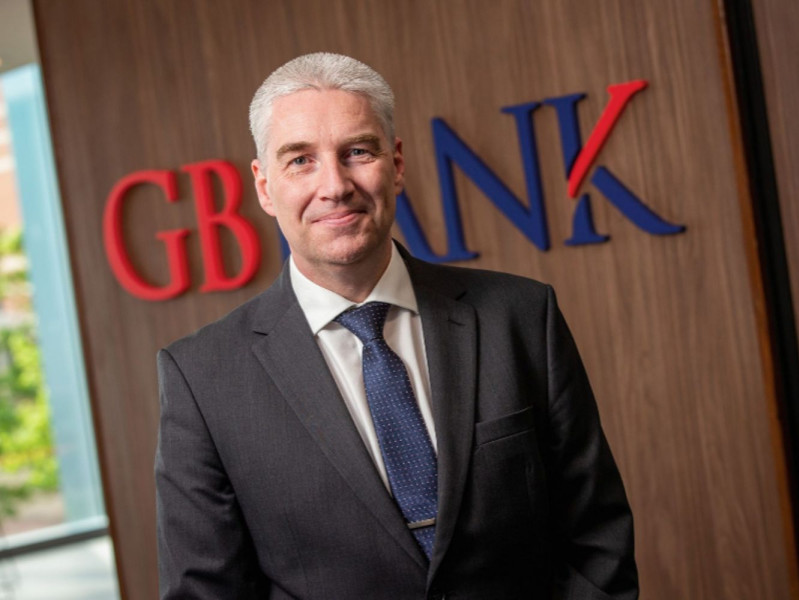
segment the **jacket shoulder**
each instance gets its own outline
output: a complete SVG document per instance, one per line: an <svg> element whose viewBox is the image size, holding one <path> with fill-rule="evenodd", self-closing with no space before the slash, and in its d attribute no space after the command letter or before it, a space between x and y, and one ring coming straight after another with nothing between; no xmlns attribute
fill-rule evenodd
<svg viewBox="0 0 799 600"><path fill-rule="evenodd" d="M263 292L235 308L217 320L203 326L191 333L172 342L163 349L179 363L184 363L186 358L192 361L201 360L205 357L210 360L218 360L223 357L232 357L243 348L248 348L250 344L241 344L247 337L253 335L253 325L264 301Z"/></svg>
<svg viewBox="0 0 799 600"><path fill-rule="evenodd" d="M434 264L410 258L409 265L414 285L428 287L444 293L456 292L459 299L468 303L491 303L495 305L510 304L514 305L519 303L528 307L532 305L545 305L552 290L551 286L538 280L503 272L458 266Z"/></svg>

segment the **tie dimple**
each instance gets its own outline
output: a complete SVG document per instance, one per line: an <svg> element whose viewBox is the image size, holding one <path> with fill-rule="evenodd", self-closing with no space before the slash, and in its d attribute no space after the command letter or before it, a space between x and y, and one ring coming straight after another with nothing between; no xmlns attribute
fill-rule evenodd
<svg viewBox="0 0 799 600"><path fill-rule="evenodd" d="M363 343L363 374L367 398L392 492L397 503L418 542L430 559L436 525L424 525L414 528L414 524L435 519L437 512L437 460L403 362L386 343L383 337L383 329L390 305L382 302L372 302L340 314L335 320L356 335Z"/></svg>

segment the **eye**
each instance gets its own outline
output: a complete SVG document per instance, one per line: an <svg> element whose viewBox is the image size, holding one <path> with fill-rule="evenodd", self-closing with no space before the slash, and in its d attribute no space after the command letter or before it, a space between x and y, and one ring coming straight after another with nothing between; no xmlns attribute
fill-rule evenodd
<svg viewBox="0 0 799 600"><path fill-rule="evenodd" d="M306 165L308 161L307 157L303 156L300 156L293 158L290 162L291 165L297 166L301 166Z"/></svg>
<svg viewBox="0 0 799 600"><path fill-rule="evenodd" d="M352 159L358 159L369 160L375 155L374 152L367 148L359 147L355 147L348 150L346 157Z"/></svg>

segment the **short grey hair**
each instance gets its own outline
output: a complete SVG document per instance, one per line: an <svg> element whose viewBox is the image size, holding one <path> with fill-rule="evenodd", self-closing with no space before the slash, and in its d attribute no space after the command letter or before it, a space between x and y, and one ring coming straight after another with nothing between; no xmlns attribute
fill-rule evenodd
<svg viewBox="0 0 799 600"><path fill-rule="evenodd" d="M389 142L393 144L394 136L394 95L389 85L382 76L366 64L347 56L324 52L319 52L300 56L286 63L274 71L262 84L255 93L249 110L250 129L254 139L259 160L265 158L266 146L273 106L276 99L305 89L328 90L341 90L364 95L378 119Z"/></svg>

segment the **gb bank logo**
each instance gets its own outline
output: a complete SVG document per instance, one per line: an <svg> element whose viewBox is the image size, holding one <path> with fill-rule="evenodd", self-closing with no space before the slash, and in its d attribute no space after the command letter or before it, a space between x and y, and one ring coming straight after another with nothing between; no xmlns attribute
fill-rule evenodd
<svg viewBox="0 0 799 600"><path fill-rule="evenodd" d="M490 202L540 251L548 251L551 245L543 194L533 116L542 107L553 108L558 122L568 196L576 201L572 219L571 236L563 242L571 247L606 242L610 236L596 231L593 221L590 194L577 195L586 180L631 223L647 234L659 236L682 233L686 227L668 221L638 197L605 166L594 166L601 149L612 133L634 96L647 87L647 81L636 80L607 87L610 98L587 139L583 145L577 114L578 104L587 94L573 94L505 107L502 112L514 118L526 184L527 204L523 203L493 171L457 134L442 118L432 119L432 136L440 190L440 199L446 227L446 250L442 255L434 252L404 191L397 198L397 223L411 252L420 258L436 262L466 261L477 257L478 253L468 248L464 237L461 213L454 175L455 166L478 187ZM239 212L242 193L241 177L234 165L219 159L184 165L181 169L191 180L205 276L200 292L229 290L242 287L254 277L260 264L261 248L255 229ZM168 170L148 170L129 174L118 181L110 193L106 204L103 221L105 251L112 271L121 285L134 296L148 300L164 300L178 296L188 290L191 285L185 239L191 231L187 228L160 232L155 235L165 246L171 281L164 285L154 284L134 267L123 239L123 206L127 195L134 186L147 184L159 187L169 203L177 201L176 172ZM238 273L228 274L223 263L220 235L223 229L236 240L242 258ZM213 178L220 182L223 198L214 199ZM288 248L281 235L282 254L287 256Z"/></svg>
<svg viewBox="0 0 799 600"><path fill-rule="evenodd" d="M502 214L541 251L548 251L551 246L542 189L533 115L543 105L554 109L558 120L564 168L568 183L568 195L577 201L573 215L571 235L564 244L575 246L605 242L610 236L596 232L593 221L590 196L586 193L577 198L579 190L625 109L637 93L647 87L648 81L636 80L607 87L610 98L584 145L582 143L577 114L577 105L587 94L573 94L505 107L501 110L514 118L525 176L528 205L523 204L479 156L461 140L442 118L433 119L432 128L440 191L447 232L447 252L437 256L431 249L404 193L397 198L397 221L412 252L421 258L436 261L456 261L474 259L478 254L468 249L464 239L461 216L453 172L454 163L473 182ZM654 235L669 235L683 232L686 227L666 221L632 192L605 166L597 166L589 181L621 214L644 232Z"/></svg>

